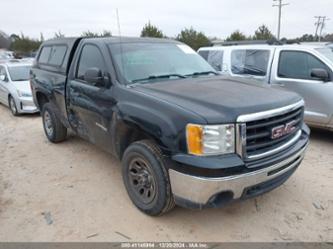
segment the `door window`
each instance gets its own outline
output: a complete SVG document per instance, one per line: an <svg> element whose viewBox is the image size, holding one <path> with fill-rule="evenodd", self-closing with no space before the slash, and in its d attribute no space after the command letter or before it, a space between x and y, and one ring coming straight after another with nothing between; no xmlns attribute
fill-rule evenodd
<svg viewBox="0 0 333 249"><path fill-rule="evenodd" d="M233 50L231 54L231 69L233 74L245 75L264 76L267 74L268 63L269 61L270 51L268 50L261 50L249 49L243 50L245 49L239 50Z"/></svg>
<svg viewBox="0 0 333 249"><path fill-rule="evenodd" d="M84 80L84 76L87 69L92 68L96 68L100 69L104 74L105 70L105 65L102 53L101 52L96 45L87 44L82 49L78 65L76 77L77 79Z"/></svg>
<svg viewBox="0 0 333 249"><path fill-rule="evenodd" d="M207 50L200 50L202 51L198 51L198 54L207 61L209 53L209 51Z"/></svg>
<svg viewBox="0 0 333 249"><path fill-rule="evenodd" d="M221 50L201 50L203 51L199 51L199 53L214 69L218 71L222 71L223 57L224 52Z"/></svg>
<svg viewBox="0 0 333 249"><path fill-rule="evenodd" d="M222 71L223 55L223 51L219 50L221 51L216 50L214 50L209 51L209 52L207 60L210 65L214 67L214 69L218 71Z"/></svg>
<svg viewBox="0 0 333 249"><path fill-rule="evenodd" d="M328 70L328 67L316 57L306 52L296 51L282 51L280 54L278 73L278 76L282 78L300 79L309 80L316 80L316 78L311 77L311 73L312 69L323 69Z"/></svg>
<svg viewBox="0 0 333 249"><path fill-rule="evenodd" d="M63 62L64 58L66 54L67 48L67 46L63 45L56 45L52 47L52 50L49 61L47 62L51 65L56 66L61 66Z"/></svg>
<svg viewBox="0 0 333 249"><path fill-rule="evenodd" d="M43 47L39 57L38 62L41 63L45 64L48 63L48 62L52 48L51 46L47 46Z"/></svg>

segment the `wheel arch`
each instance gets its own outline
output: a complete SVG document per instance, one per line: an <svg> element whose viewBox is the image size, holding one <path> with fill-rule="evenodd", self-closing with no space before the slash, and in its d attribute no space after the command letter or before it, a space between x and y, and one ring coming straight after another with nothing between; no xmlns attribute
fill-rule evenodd
<svg viewBox="0 0 333 249"><path fill-rule="evenodd" d="M10 105L9 100L11 96L12 98L12 94L10 92L7 94L7 98L8 106Z"/></svg>
<svg viewBox="0 0 333 249"><path fill-rule="evenodd" d="M44 104L48 103L49 101L50 103L50 100L47 94L44 93L40 91L39 91L37 92L36 93L36 101L39 109L42 110Z"/></svg>
<svg viewBox="0 0 333 249"><path fill-rule="evenodd" d="M146 139L155 142L164 152L166 148L161 140L152 134L148 131L141 128L138 124L128 121L122 119L116 118L111 127L114 151L115 155L121 160L125 151L128 147L128 146L134 142Z"/></svg>

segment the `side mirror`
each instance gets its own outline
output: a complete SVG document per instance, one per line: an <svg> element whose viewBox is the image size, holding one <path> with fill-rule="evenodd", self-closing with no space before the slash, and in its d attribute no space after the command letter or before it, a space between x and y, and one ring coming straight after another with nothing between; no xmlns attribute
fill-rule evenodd
<svg viewBox="0 0 333 249"><path fill-rule="evenodd" d="M89 83L90 83L95 86L101 87L105 86L104 78L103 74L101 70L97 68L88 68L84 75L84 80Z"/></svg>
<svg viewBox="0 0 333 249"><path fill-rule="evenodd" d="M327 70L319 68L316 68L311 70L311 77L314 78L324 81L324 82L328 82L329 80L329 75Z"/></svg>
<svg viewBox="0 0 333 249"><path fill-rule="evenodd" d="M0 81L5 81L6 80L6 76L4 75L0 75Z"/></svg>

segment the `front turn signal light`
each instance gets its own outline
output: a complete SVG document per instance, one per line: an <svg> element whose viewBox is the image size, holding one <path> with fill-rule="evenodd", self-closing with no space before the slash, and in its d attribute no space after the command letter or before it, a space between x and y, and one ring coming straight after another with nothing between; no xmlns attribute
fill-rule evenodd
<svg viewBox="0 0 333 249"><path fill-rule="evenodd" d="M201 125L189 124L188 124L186 128L187 145L189 154L198 155L203 155L203 145L202 141L203 133L203 128Z"/></svg>

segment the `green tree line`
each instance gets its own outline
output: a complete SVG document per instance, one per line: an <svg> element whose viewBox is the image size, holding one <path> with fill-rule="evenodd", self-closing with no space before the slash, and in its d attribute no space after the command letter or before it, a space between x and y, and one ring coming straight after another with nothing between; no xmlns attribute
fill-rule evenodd
<svg viewBox="0 0 333 249"><path fill-rule="evenodd" d="M183 28L178 35L174 37L167 37L161 29L149 21L149 22L145 24L141 31L140 36L144 37L167 38L179 40L196 50L204 46L211 46L213 40L223 40L216 38L209 38L201 31L196 30L192 27ZM22 54L36 51L44 40L43 34L41 34L39 39L31 38L23 34L17 35L15 34L11 35L11 50ZM226 41L259 40L271 40L276 38L266 25L263 24L256 29L253 35L248 35L237 29L224 39ZM291 39L282 38L281 40L285 42L312 42L317 40L318 38L310 34L305 34L301 36ZM112 31L106 30L100 33L88 30L81 33L81 37L108 37L112 36ZM333 34L328 34L322 37L322 41L329 41L333 42ZM54 34L54 38L60 38L66 35L59 31Z"/></svg>

